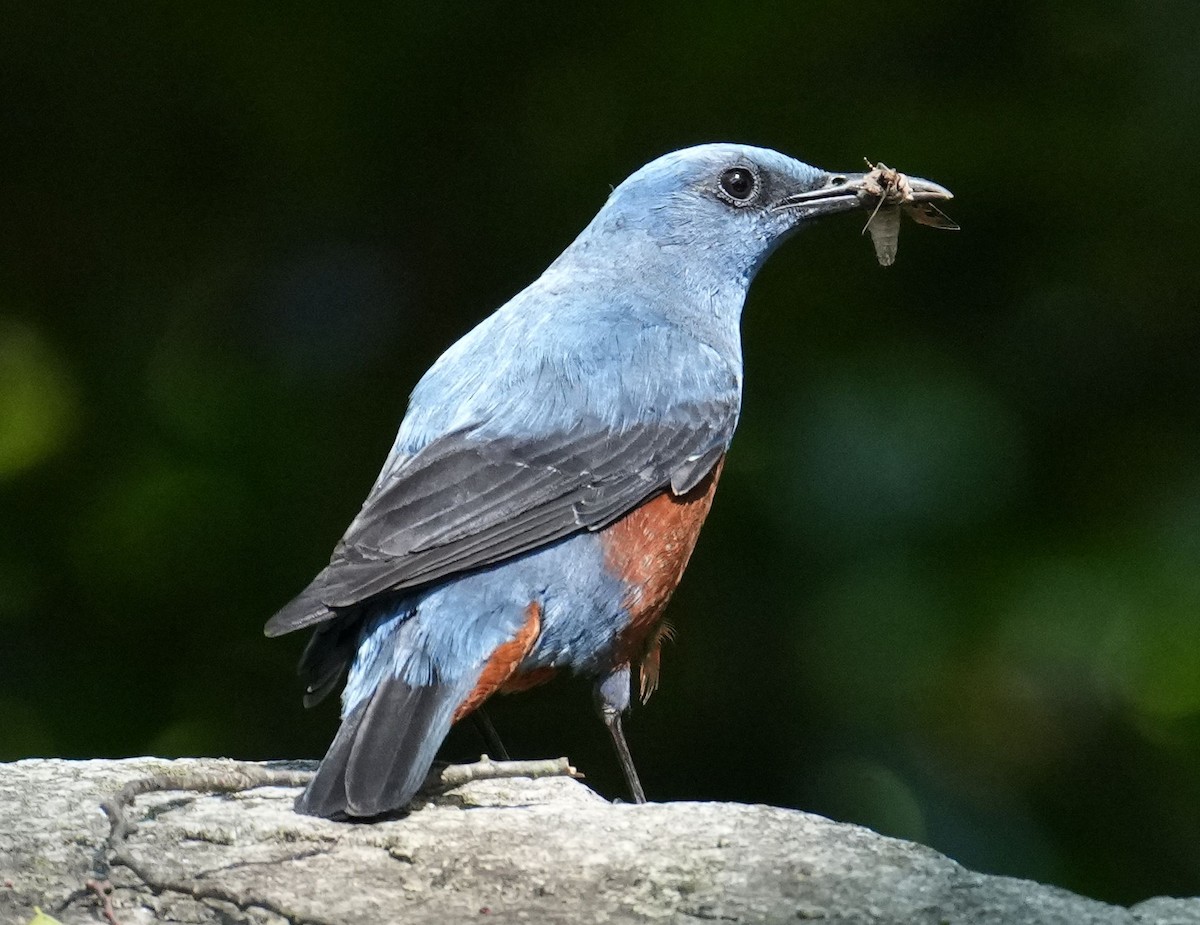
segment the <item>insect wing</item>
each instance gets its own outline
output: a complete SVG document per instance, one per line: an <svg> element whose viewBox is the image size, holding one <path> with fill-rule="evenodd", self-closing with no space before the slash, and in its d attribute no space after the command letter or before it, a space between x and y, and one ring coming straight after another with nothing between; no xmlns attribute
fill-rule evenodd
<svg viewBox="0 0 1200 925"><path fill-rule="evenodd" d="M905 208L909 216L917 223L931 227L946 230L960 230L960 226L951 219L942 211L931 203L927 202L906 205Z"/></svg>

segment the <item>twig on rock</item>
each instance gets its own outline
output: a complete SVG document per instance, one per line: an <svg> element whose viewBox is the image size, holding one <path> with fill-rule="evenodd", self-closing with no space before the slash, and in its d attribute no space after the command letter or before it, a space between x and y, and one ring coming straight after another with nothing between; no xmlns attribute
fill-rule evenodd
<svg viewBox="0 0 1200 925"><path fill-rule="evenodd" d="M137 860L124 842L138 828L125 811L138 796L153 792L178 791L209 793L236 793L260 787L303 787L311 780L314 772L269 768L253 765L242 765L219 770L170 769L131 781L119 791L101 802L101 807L110 819L110 831L103 850L104 863L97 866L118 865L126 867L155 892L171 891L189 895L198 901L215 900L232 903L242 910L257 906L295 922L295 916L262 898L227 888L221 884L185 878L177 879L159 875L153 869ZM89 880L85 886L106 901L102 912L110 925L119 925L112 906L111 887L106 880Z"/></svg>
<svg viewBox="0 0 1200 925"><path fill-rule="evenodd" d="M252 765L245 765L225 771L168 770L131 781L115 794L99 804L110 819L109 848L136 830L136 823L129 822L124 809L131 805L137 796L152 792L179 791L233 793L261 787L303 787L312 779L313 772L265 768Z"/></svg>
<svg viewBox="0 0 1200 925"><path fill-rule="evenodd" d="M470 764L435 766L430 772L422 788L422 793L433 794L444 792L472 781L517 778L528 778L533 779L564 776L580 780L585 776L569 764L567 758L521 761L493 761L488 755L482 755L478 761Z"/></svg>
<svg viewBox="0 0 1200 925"><path fill-rule="evenodd" d="M243 765L219 770L170 769L131 781L100 804L110 821L110 830L97 868L119 865L126 867L153 890L184 893L198 900L216 900L231 903L243 910L256 906L292 919L292 914L263 898L207 880L164 876L134 857L125 841L138 827L126 812L137 797L151 792L184 791L207 793L235 793L266 786L283 787L303 787L312 779L313 772L265 768L252 765ZM583 777L565 758L529 761L493 761L485 754L477 762L464 765L438 765L430 771L422 791L427 797L443 793L472 781L508 778L540 778L562 776L578 779ZM119 925L111 901L112 888L106 879L87 880L87 889L102 900L104 918L112 925Z"/></svg>

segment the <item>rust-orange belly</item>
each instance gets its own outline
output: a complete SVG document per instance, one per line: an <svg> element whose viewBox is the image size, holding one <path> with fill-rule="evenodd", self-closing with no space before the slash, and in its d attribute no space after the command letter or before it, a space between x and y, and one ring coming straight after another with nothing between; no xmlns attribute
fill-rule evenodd
<svg viewBox="0 0 1200 925"><path fill-rule="evenodd" d="M722 458L695 488L680 497L664 491L614 522L599 534L604 554L604 568L623 582L627 590L619 605L628 615L628 621L614 642L611 668L637 663L640 667L641 697L647 700L657 686L660 645L671 629L663 620L664 609L682 576L712 502L712 498L723 463ZM498 647L487 662L474 689L454 713L454 722L469 714L496 692L507 693L524 690L552 679L556 669L544 666L518 674L519 666L536 644L541 631L542 605L535 601L527 605L524 622L514 638Z"/></svg>
<svg viewBox="0 0 1200 925"><path fill-rule="evenodd" d="M531 602L525 610L525 621L515 637L497 648L486 663L473 691L454 713L452 721L456 722L476 709L497 690L501 690L513 675L517 667L533 647L540 632L542 608L537 602Z"/></svg>
<svg viewBox="0 0 1200 925"><path fill-rule="evenodd" d="M702 481L684 495L676 496L668 492L657 495L602 531L606 566L613 575L623 580L629 589L622 603L629 614L629 622L617 640L613 667L636 662L640 663L642 700L648 699L657 686L660 644L671 630L663 620L664 609L680 580L696 544L700 530L709 511L723 464L723 457Z"/></svg>

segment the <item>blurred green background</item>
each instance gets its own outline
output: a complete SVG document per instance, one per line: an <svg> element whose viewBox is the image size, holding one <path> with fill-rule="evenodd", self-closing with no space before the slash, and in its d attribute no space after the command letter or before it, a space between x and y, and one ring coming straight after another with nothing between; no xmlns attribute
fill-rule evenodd
<svg viewBox="0 0 1200 925"><path fill-rule="evenodd" d="M812 810L925 842L976 868L1048 880L1113 901L1200 892L1200 348L1197 198L1187 166L1200 143L1197 3L824 3L393 4L386 13L335 3L5 4L0 30L0 756L319 756L337 724L332 704L306 716L292 672L303 639L263 640L260 625L320 568L378 471L414 380L449 343L537 275L636 166L670 149L713 139L764 143L830 169L856 170L866 155L950 186L957 236L905 225L896 267L879 269L857 216L828 221L788 244L763 271L746 305L746 410L709 525L671 611L679 640L666 651L661 692L630 720L631 741L651 798L761 801ZM620 778L585 685L565 683L495 705L495 720L516 755L570 755L604 793L621 793ZM447 743L452 758L481 748L466 728Z"/></svg>

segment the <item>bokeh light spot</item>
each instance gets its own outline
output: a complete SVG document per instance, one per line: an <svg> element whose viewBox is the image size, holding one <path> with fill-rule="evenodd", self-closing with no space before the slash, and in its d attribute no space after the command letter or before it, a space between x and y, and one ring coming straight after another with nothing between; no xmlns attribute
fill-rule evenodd
<svg viewBox="0 0 1200 925"><path fill-rule="evenodd" d="M913 355L887 358L831 375L806 397L795 434L792 484L794 517L826 537L854 545L952 532L977 524L1008 501L1025 474L1022 431L1010 411L978 382L935 358Z"/></svg>
<svg viewBox="0 0 1200 925"><path fill-rule="evenodd" d="M879 763L860 759L834 759L821 768L817 777L814 810L835 819L864 825L882 834L921 842L927 837L924 813L914 790L900 775Z"/></svg>
<svg viewBox="0 0 1200 925"><path fill-rule="evenodd" d="M880 558L847 570L807 604L801 617L807 626L798 651L804 685L843 720L849 719L866 729L893 729L910 721L915 703L930 695L945 659L956 614L937 586L936 576L920 563L906 558Z"/></svg>
<svg viewBox="0 0 1200 925"><path fill-rule="evenodd" d="M1121 669L1118 678L1122 695L1135 710L1153 721L1175 720L1200 714L1200 600L1193 600L1188 607L1181 601L1142 613L1137 621L1123 626L1120 638Z"/></svg>
<svg viewBox="0 0 1200 925"><path fill-rule="evenodd" d="M69 435L76 411L75 393L65 363L35 328L13 320L0 319L0 480L9 478L37 464L60 448Z"/></svg>
<svg viewBox="0 0 1200 925"><path fill-rule="evenodd" d="M238 535L239 519L245 504L241 485L224 472L161 463L145 463L143 468L120 477L101 489L89 512L80 519L72 547L76 571L93 591L117 599L164 599L196 593L212 594L220 588L239 551L229 538ZM160 619L153 613L147 613L147 619Z"/></svg>

